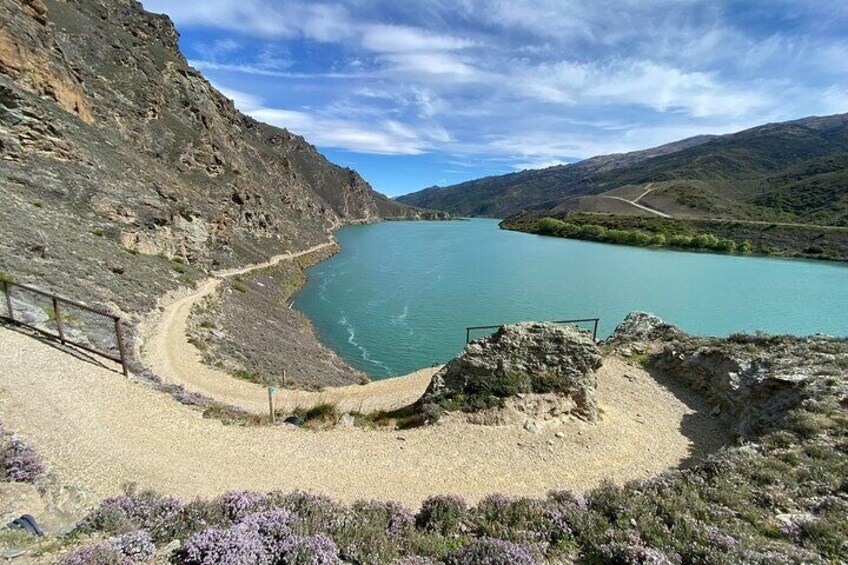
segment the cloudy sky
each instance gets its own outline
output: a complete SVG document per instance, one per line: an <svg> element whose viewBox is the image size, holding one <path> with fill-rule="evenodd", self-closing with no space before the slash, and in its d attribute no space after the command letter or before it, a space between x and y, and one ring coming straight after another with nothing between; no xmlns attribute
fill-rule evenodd
<svg viewBox="0 0 848 565"><path fill-rule="evenodd" d="M444 185L482 176L579 160L595 155L641 149L703 133L727 133L769 121L848 112L848 0L372 0L142 0L147 10L170 14L182 36L181 45L191 63L248 114L306 137L334 162L358 169L378 190L395 196L436 184Z"/></svg>

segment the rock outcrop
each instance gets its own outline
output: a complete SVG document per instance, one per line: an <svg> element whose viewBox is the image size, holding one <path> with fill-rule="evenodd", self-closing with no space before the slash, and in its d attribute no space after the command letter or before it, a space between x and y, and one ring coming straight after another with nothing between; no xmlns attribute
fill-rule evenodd
<svg viewBox="0 0 848 565"><path fill-rule="evenodd" d="M575 414L592 421L598 413L595 399L596 381L595 371L603 364L600 351L588 332L571 326L542 323L520 323L502 327L496 334L468 344L460 356L451 361L437 374L420 402L420 406L431 420L438 419L445 411L482 412L506 407L526 413L540 410L545 413L527 414L534 416Z"/></svg>
<svg viewBox="0 0 848 565"><path fill-rule="evenodd" d="M823 395L829 387L844 385L848 376L848 339L817 335L807 337L736 334L726 339L686 336L666 344L650 363L650 367L685 382L702 394L714 404L714 415L721 417L739 437L751 437L777 428L792 410Z"/></svg>
<svg viewBox="0 0 848 565"><path fill-rule="evenodd" d="M635 312L628 315L604 343L620 354L638 350L652 352L646 360L649 369L681 381L701 394L714 405L713 413L724 421L739 437L752 437L776 428L793 409L823 396L823 391L829 387L843 384L848 378L848 339L817 335L807 337L735 334L727 338L694 336L652 314Z"/></svg>

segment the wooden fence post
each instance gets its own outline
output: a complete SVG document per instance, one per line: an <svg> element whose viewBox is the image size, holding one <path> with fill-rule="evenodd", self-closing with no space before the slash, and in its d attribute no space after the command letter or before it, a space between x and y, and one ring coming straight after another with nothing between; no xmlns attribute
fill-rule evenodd
<svg viewBox="0 0 848 565"><path fill-rule="evenodd" d="M65 340L62 322L61 315L59 308L59 303L56 297L52 297L52 302L54 314L60 341L64 346Z"/></svg>
<svg viewBox="0 0 848 565"><path fill-rule="evenodd" d="M9 281L3 280L3 283L6 301L8 318L14 321L14 315L9 285Z"/></svg>
<svg viewBox="0 0 848 565"><path fill-rule="evenodd" d="M115 328L122 368L124 376L129 376L126 354L123 336L123 330L121 325L121 321L119 317L115 317Z"/></svg>

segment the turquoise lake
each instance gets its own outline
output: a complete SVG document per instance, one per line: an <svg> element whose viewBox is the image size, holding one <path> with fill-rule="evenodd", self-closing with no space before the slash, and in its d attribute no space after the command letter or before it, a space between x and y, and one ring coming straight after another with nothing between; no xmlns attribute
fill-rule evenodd
<svg viewBox="0 0 848 565"><path fill-rule="evenodd" d="M404 374L452 358L464 347L466 326L491 325L520 321L600 318L600 338L608 335L627 313L637 310L651 311L693 333L724 336L734 332L763 330L772 333L848 335L848 266L823 262L664 251L553 238L500 230L496 219L447 222L393 222L344 228L337 233L343 251L309 270L309 282L295 298L295 307L310 317L320 338L355 367L376 379Z"/></svg>

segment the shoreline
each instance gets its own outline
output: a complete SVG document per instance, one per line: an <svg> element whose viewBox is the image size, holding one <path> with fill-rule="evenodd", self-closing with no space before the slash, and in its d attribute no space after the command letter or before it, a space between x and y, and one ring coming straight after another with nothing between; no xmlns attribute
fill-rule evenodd
<svg viewBox="0 0 848 565"><path fill-rule="evenodd" d="M556 217L534 212L526 212L503 220L499 224L500 229L549 237L650 249L713 254L717 255L782 259L802 259L839 264L848 264L848 227L795 224L788 224L727 219L647 218L607 214L592 214L584 213L571 216ZM648 239L662 234L663 243L657 244L650 242L630 243L626 241L612 241L603 236L556 233L543 233L536 224L547 218L579 228L593 226L602 228L611 232L624 230L645 235ZM692 238L696 234L709 234L734 243L732 251L666 243L666 231L673 227L686 230L679 234ZM824 243L833 249L828 252L814 243L826 233L835 234L838 239ZM749 251L740 251L735 248L745 242L749 245ZM817 248L817 253L806 250Z"/></svg>

